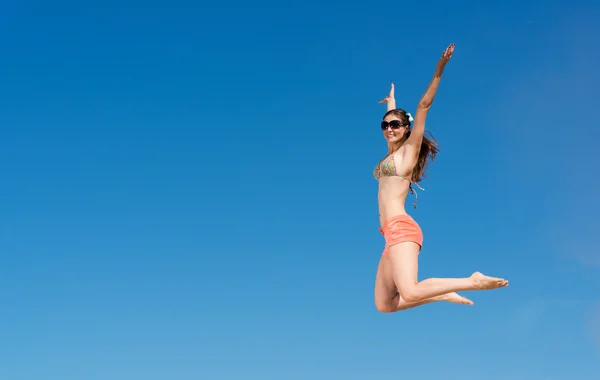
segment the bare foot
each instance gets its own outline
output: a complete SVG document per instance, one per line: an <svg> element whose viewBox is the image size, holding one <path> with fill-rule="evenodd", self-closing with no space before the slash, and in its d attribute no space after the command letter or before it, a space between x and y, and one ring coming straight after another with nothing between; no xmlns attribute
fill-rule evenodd
<svg viewBox="0 0 600 380"><path fill-rule="evenodd" d="M441 296L439 300L446 301L452 303L458 304L469 305L473 305L473 302L469 299L459 295L459 294L452 292L454 293L449 293Z"/></svg>
<svg viewBox="0 0 600 380"><path fill-rule="evenodd" d="M489 290L504 287L508 285L508 281L504 279L486 276L479 272L474 272L470 277L470 278L474 285L475 289L482 290Z"/></svg>

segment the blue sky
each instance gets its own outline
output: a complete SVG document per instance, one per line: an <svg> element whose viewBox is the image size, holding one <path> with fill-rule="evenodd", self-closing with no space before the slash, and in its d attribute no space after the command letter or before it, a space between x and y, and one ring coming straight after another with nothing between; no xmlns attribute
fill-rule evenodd
<svg viewBox="0 0 600 380"><path fill-rule="evenodd" d="M8 1L1 2L0 124L0 356L1 380L160 379L263 380L404 378L462 380L592 380L600 371L600 267L598 150L597 105L600 6L589 1L404 2L249 2L133 1ZM442 147L424 182L418 210L409 210L425 231L425 243L420 262L420 277L466 276L476 270L511 280L509 289L467 294L476 302L473 308L438 303L391 315L378 314L373 304L374 275L384 242L378 230L377 185L371 170L387 149L378 126L385 107L377 104L395 81L398 105L413 112L443 49L452 41L457 44L426 125Z"/></svg>

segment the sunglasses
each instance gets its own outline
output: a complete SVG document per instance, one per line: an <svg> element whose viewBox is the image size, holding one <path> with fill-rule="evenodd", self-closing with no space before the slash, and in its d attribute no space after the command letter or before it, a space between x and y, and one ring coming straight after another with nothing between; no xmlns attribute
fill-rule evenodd
<svg viewBox="0 0 600 380"><path fill-rule="evenodd" d="M393 120L389 122L383 121L381 123L381 128L382 130L386 130L389 126L392 130L395 130L407 125L409 124L404 124L399 120Z"/></svg>

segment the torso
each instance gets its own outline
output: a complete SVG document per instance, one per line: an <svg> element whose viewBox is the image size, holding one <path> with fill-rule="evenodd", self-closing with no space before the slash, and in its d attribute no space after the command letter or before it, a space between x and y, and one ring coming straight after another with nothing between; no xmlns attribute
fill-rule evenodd
<svg viewBox="0 0 600 380"><path fill-rule="evenodd" d="M401 147L399 150L388 156L377 165L373 173L374 177L379 181L378 197L380 222L382 225L388 219L394 216L402 214L406 214L405 205L406 198L410 188L411 182L411 174L408 168L411 170L415 163L403 157L403 150Z"/></svg>

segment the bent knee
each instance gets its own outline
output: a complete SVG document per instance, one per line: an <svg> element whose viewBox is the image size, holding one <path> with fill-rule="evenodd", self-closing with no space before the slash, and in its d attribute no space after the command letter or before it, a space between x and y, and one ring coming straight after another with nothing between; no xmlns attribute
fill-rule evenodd
<svg viewBox="0 0 600 380"><path fill-rule="evenodd" d="M395 311L396 311L396 307L394 303L389 301L383 301L375 299L375 305L377 310L382 313L391 313Z"/></svg>

